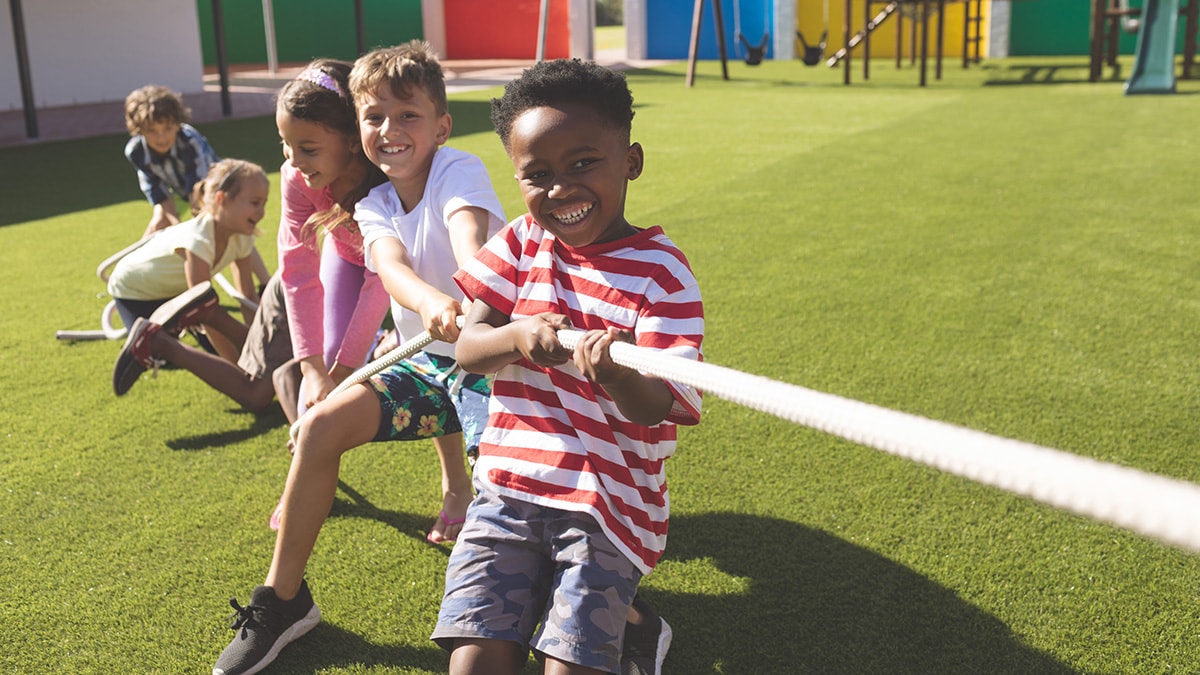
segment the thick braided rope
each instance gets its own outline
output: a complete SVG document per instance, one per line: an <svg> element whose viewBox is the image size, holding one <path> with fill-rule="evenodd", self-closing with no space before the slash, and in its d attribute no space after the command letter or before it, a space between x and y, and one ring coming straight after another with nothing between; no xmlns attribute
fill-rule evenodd
<svg viewBox="0 0 1200 675"><path fill-rule="evenodd" d="M985 433L812 390L704 362L699 362L624 343L614 343L609 351L614 362L663 379L695 387L701 391L845 439L1101 521L1193 551L1200 551L1200 487L1194 484ZM561 343L572 350L583 333L572 329L557 332Z"/></svg>

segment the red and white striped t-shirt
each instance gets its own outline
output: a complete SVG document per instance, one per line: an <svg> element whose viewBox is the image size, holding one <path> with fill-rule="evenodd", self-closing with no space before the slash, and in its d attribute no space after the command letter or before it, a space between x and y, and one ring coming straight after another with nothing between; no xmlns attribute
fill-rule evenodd
<svg viewBox="0 0 1200 675"><path fill-rule="evenodd" d="M587 381L572 363L546 369L521 358L496 373L486 429L475 468L476 477L500 494L546 506L590 513L617 547L646 574L653 569L665 548L669 507L663 462L676 450L676 425L699 422L701 397L696 389L668 382L676 400L667 420L650 428L627 421L601 386ZM567 315L574 329L587 330L617 327L634 332L638 345L700 360L704 324L702 303L697 283L683 254L657 226L613 242L571 249L526 215L511 222L454 276L468 297L482 301L515 320L548 311Z"/></svg>

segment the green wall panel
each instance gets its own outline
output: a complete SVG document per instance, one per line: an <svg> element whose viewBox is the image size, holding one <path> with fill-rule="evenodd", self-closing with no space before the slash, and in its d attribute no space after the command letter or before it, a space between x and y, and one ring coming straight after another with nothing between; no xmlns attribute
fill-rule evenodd
<svg viewBox="0 0 1200 675"><path fill-rule="evenodd" d="M1015 0L1011 3L1010 54L1015 56L1068 55L1088 55L1090 51L1091 0ZM1137 33L1126 33L1123 29L1120 33L1119 54L1133 54L1136 48ZM1176 51L1181 54L1186 23L1181 15L1179 22ZM1129 0L1129 7L1140 8L1143 4L1143 0Z"/></svg>
<svg viewBox="0 0 1200 675"><path fill-rule="evenodd" d="M280 63L306 62L319 56L351 60L357 56L354 0L273 0L273 10L277 54ZM262 2L258 0L221 0L227 59L230 64L265 64L267 59ZM423 37L420 0L362 0L366 49L396 44ZM217 64L211 0L196 0L201 36L204 63L211 66Z"/></svg>

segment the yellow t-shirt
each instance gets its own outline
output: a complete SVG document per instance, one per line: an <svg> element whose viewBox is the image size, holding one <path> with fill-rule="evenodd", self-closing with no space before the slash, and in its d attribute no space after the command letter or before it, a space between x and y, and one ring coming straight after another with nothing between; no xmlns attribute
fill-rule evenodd
<svg viewBox="0 0 1200 675"><path fill-rule="evenodd" d="M125 300L160 300L172 298L187 290L184 251L188 251L209 263L213 274L225 269L231 262L245 258L253 253L255 242L253 235L232 234L221 259L215 260L215 225L211 215L203 214L197 217L166 228L156 233L144 244L120 260L113 269L108 282L108 291L111 296Z"/></svg>

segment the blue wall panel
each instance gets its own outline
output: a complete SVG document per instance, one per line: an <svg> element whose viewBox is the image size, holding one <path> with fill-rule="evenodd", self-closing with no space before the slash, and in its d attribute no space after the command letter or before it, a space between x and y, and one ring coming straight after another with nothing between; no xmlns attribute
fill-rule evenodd
<svg viewBox="0 0 1200 675"><path fill-rule="evenodd" d="M687 58L690 44L694 0L648 0L646 4L647 56L651 59L679 60ZM771 32L774 28L770 0L721 0L727 54L730 59L742 59L746 51L736 42L735 29L738 23L747 41L756 46L762 42L764 31ZM701 25L698 59L719 59L711 0L704 0L704 15ZM773 58L773 48L769 39L766 58ZM735 3L740 13L735 23Z"/></svg>

